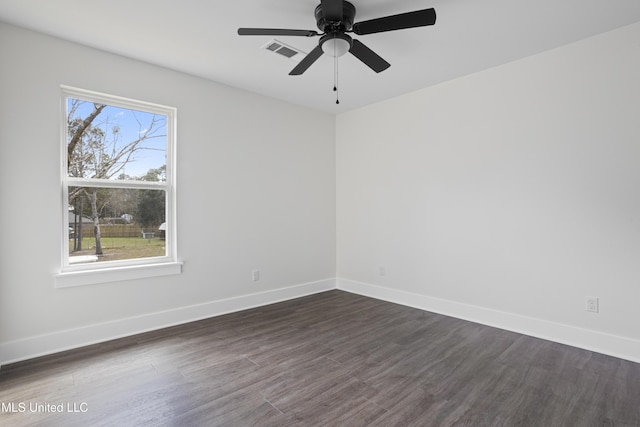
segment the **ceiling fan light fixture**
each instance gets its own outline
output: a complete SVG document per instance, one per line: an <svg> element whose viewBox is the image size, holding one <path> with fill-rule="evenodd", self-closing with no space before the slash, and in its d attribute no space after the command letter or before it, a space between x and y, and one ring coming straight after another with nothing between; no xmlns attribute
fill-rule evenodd
<svg viewBox="0 0 640 427"><path fill-rule="evenodd" d="M433 8L426 9L386 16L354 23L356 12L355 6L347 0L320 0L320 4L316 6L314 13L317 26L321 33L317 31L294 29L260 28L238 28L238 34L242 36L291 36L308 37L321 36L318 45L302 59L288 75L301 75L325 53L335 59L349 52L376 73L386 70L391 65L359 40L351 38L347 33L353 33L360 36L370 34L434 25L436 21L436 14ZM333 64L337 71L337 59Z"/></svg>
<svg viewBox="0 0 640 427"><path fill-rule="evenodd" d="M332 57L340 57L350 51L352 44L352 40L348 35L344 34L337 33L326 36L325 40L321 40L321 44L323 52L328 55Z"/></svg>

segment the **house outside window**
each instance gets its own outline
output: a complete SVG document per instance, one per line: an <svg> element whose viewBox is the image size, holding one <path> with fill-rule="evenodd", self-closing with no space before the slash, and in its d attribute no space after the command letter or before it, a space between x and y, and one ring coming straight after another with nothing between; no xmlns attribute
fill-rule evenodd
<svg viewBox="0 0 640 427"><path fill-rule="evenodd" d="M176 108L69 87L62 85L61 150L62 204L62 265L55 286L62 287L179 273L181 264L177 261L175 187L175 154Z"/></svg>

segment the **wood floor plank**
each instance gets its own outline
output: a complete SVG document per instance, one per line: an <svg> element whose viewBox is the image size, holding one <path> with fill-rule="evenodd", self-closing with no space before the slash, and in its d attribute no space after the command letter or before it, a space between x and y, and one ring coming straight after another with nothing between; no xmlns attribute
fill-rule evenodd
<svg viewBox="0 0 640 427"><path fill-rule="evenodd" d="M165 329L1 367L0 376L0 426L348 426L640 426L640 365L621 359L336 290ZM29 405L65 404L63 412L30 409ZM83 411L71 411L66 405L82 405Z"/></svg>

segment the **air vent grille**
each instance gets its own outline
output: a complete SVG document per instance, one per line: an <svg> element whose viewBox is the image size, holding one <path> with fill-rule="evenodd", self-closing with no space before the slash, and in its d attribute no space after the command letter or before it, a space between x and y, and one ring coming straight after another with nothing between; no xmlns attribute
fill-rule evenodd
<svg viewBox="0 0 640 427"><path fill-rule="evenodd" d="M282 46L281 48L276 51L276 52L289 58L292 58L293 56L298 54L298 52L292 49Z"/></svg>
<svg viewBox="0 0 640 427"><path fill-rule="evenodd" d="M266 50L277 54L294 61L297 62L301 61L306 55L306 53L300 50L286 44L278 40L273 39L263 46L261 47Z"/></svg>

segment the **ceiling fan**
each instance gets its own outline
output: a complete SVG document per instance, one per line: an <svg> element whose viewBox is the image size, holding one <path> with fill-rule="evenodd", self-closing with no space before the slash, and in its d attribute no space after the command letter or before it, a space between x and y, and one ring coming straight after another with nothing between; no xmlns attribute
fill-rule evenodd
<svg viewBox="0 0 640 427"><path fill-rule="evenodd" d="M351 37L346 33L363 35L424 26L434 25L436 20L436 14L433 8L415 11L354 23L356 9L352 3L342 0L321 0L320 4L315 8L315 17L318 27L323 33L311 30L257 28L238 28L238 35L297 36L309 37L320 36L319 44L308 54L301 61L289 74L294 75L301 75L324 53L337 58L349 52L373 70L378 73L388 68L390 64L361 42Z"/></svg>

